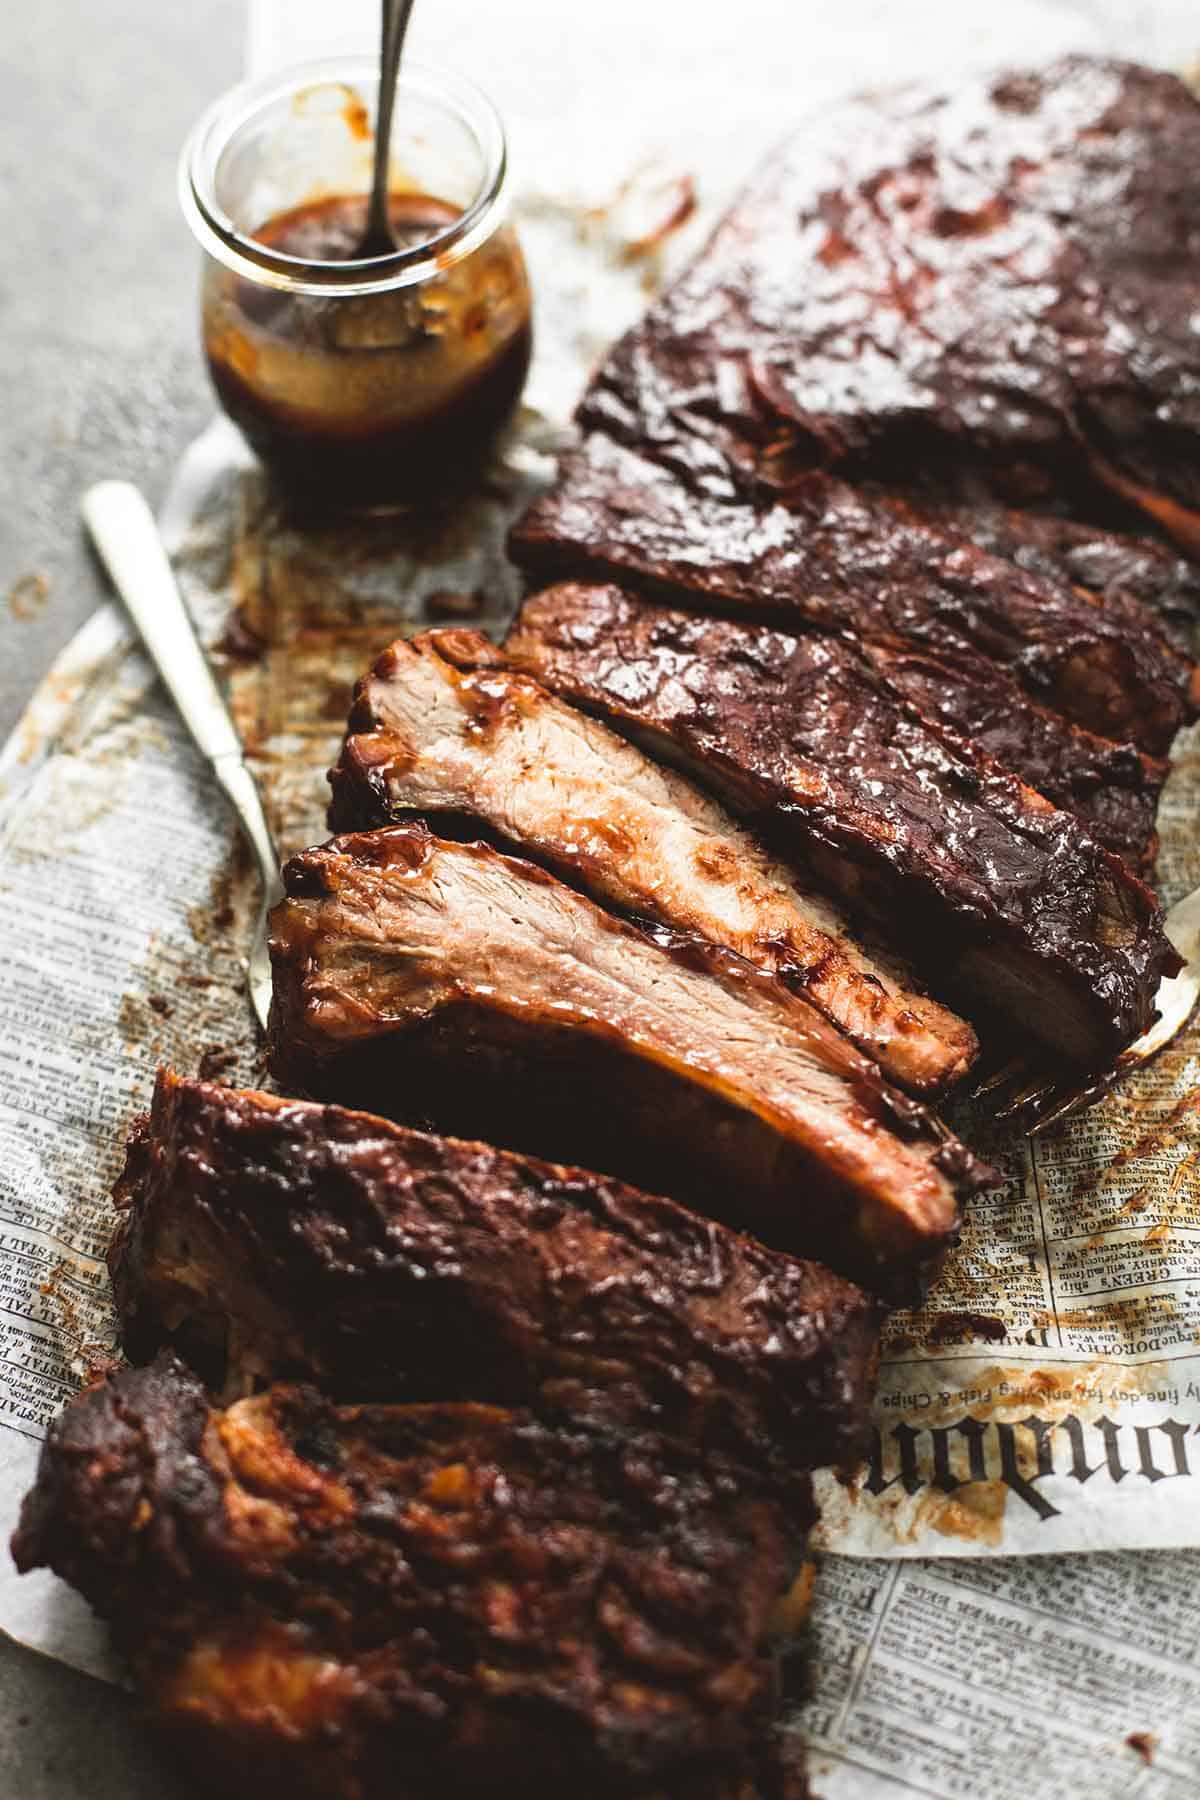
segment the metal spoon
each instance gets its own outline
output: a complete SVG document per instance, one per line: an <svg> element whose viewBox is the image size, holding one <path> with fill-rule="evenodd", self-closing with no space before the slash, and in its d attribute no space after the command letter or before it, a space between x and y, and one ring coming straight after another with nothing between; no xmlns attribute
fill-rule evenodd
<svg viewBox="0 0 1200 1800"><path fill-rule="evenodd" d="M240 739L192 625L150 508L137 488L124 481L103 481L86 491L81 512L98 552L189 732L231 803L261 872L262 898L247 970L247 989L259 1023L265 1031L272 994L267 923L269 911L283 895L278 856L254 778L244 760Z"/></svg>
<svg viewBox="0 0 1200 1800"><path fill-rule="evenodd" d="M365 231L354 252L356 259L393 255L397 247L391 231L389 213L389 170L392 121L400 59L414 0L382 0L382 19L379 86L376 118L373 178Z"/></svg>

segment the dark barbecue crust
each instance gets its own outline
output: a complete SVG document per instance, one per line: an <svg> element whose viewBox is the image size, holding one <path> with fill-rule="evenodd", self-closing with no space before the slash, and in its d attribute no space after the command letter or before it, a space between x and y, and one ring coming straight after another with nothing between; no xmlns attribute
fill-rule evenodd
<svg viewBox="0 0 1200 1800"><path fill-rule="evenodd" d="M1075 586L1123 605L1132 629L1138 630L1148 610L1165 638L1183 658L1194 661L1200 610L1200 568L1158 537L1137 532L1138 519L1115 511L1108 497L1087 486L1057 491L1045 474L1023 465L987 470L941 460L902 481L892 479L885 488L867 481L861 490L886 504L900 504L926 520L948 526L989 554L1055 583Z"/></svg>
<svg viewBox="0 0 1200 1800"><path fill-rule="evenodd" d="M768 1732L774 1677L760 1646L789 1566L788 1528L807 1524L713 1463L706 1469L659 1443L539 1424L527 1414L477 1406L337 1408L309 1387L276 1387L223 1413L211 1410L198 1379L168 1355L147 1368L121 1371L75 1400L50 1430L12 1548L20 1570L48 1566L75 1585L108 1621L159 1721L212 1777L270 1796L298 1793L336 1800L549 1790L565 1784L589 1800L654 1792L732 1796Z"/></svg>
<svg viewBox="0 0 1200 1800"><path fill-rule="evenodd" d="M110 1259L125 1347L142 1359L183 1324L186 1343L205 1331L225 1339L233 1391L262 1376L312 1379L336 1400L466 1400L532 1405L542 1415L661 1431L700 1453L720 1451L755 1471L787 1477L857 1457L874 1371L878 1310L862 1291L818 1266L781 1255L664 1200L581 1170L403 1128L368 1114L185 1080L164 1069L158 1076L152 1111L134 1131L115 1198L123 1216Z"/></svg>
<svg viewBox="0 0 1200 1800"><path fill-rule="evenodd" d="M919 517L906 506L868 497L820 470L797 476L782 496L715 500L640 452L594 433L564 463L559 484L531 507L510 535L511 551L534 579L605 577L648 588L675 604L738 612L794 630L851 631L863 641L906 647L943 657L1007 686L1019 708L1023 694L1063 716L1064 754L1069 755L1066 722L1159 755L1196 711L1195 665L1162 635L1156 615L1129 593L1091 592L982 550L961 532ZM954 704L954 681L947 678L947 704Z"/></svg>
<svg viewBox="0 0 1200 1800"><path fill-rule="evenodd" d="M1075 55L1035 70L970 77L947 92L919 85L847 101L812 117L760 168L696 262L609 357L583 403L585 423L654 448L717 493L727 493L781 453L905 472L935 444L981 460L1032 459L1073 480L1082 472L1106 483L1196 549L1200 477L1200 342L1193 329L1200 248L1200 104L1174 76L1129 63Z"/></svg>
<svg viewBox="0 0 1200 1800"><path fill-rule="evenodd" d="M814 873L904 933L924 965L986 997L1001 953L1017 957L1030 982L1024 1025L1082 1064L1103 1065L1148 1025L1158 980L1177 966L1154 896L1070 817L1039 800L999 766L904 707L854 644L833 638L793 637L774 630L655 607L621 589L566 584L527 600L506 642L506 653L546 684L676 755L745 812L769 816L779 845L795 844Z"/></svg>
<svg viewBox="0 0 1200 1800"><path fill-rule="evenodd" d="M871 644L866 651L874 667L925 716L970 743L1065 812L1073 814L1100 845L1125 859L1132 870L1147 878L1157 854L1156 810L1169 772L1167 761L1080 729L1029 700L1006 673L972 659L936 655L912 646Z"/></svg>

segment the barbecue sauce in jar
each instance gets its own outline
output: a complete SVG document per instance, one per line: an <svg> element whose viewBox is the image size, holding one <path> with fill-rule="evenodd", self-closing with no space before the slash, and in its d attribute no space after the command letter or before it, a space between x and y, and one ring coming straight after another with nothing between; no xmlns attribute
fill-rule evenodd
<svg viewBox="0 0 1200 1800"><path fill-rule="evenodd" d="M403 504L469 481L516 404L525 381L531 349L531 294L516 234L505 224L464 255L438 254L437 239L461 217L460 209L432 195L398 191L390 196L390 220L398 251L427 247L434 273L374 294L312 295L259 283L213 263L206 276L203 309L204 346L211 376L222 404L289 495L313 510L356 510ZM312 200L267 220L251 236L276 254L325 265L352 261L366 224L366 196L335 195Z"/></svg>

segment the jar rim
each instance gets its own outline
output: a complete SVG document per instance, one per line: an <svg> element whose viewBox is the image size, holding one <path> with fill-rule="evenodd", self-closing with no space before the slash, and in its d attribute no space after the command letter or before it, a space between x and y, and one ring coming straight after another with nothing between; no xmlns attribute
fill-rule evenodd
<svg viewBox="0 0 1200 1800"><path fill-rule="evenodd" d="M376 294L425 281L472 253L496 229L507 173L507 148L501 117L484 91L460 73L406 58L398 79L398 112L406 91L451 111L473 136L484 168L475 198L454 220L420 243L380 257L332 262L299 258L264 244L239 229L217 201L215 189L219 160L235 131L285 96L312 87L378 83L378 59L364 54L310 60L237 85L208 106L185 141L178 169L179 198L186 220L203 249L236 273L257 283L299 294L333 297Z"/></svg>

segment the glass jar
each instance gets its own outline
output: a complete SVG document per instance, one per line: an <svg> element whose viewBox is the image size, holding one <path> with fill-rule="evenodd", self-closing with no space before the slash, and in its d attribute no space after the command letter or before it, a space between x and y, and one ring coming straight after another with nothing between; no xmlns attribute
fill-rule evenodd
<svg viewBox="0 0 1200 1800"><path fill-rule="evenodd" d="M465 79L419 65L405 65L396 95L389 178L395 255L354 260L371 182L378 70L371 58L345 56L237 87L204 114L184 149L180 180L183 209L205 253L202 308L204 350L220 402L288 494L310 508L354 509L402 504L468 480L520 397L532 344L530 294L520 246L505 218L506 147L501 121L487 98Z"/></svg>

